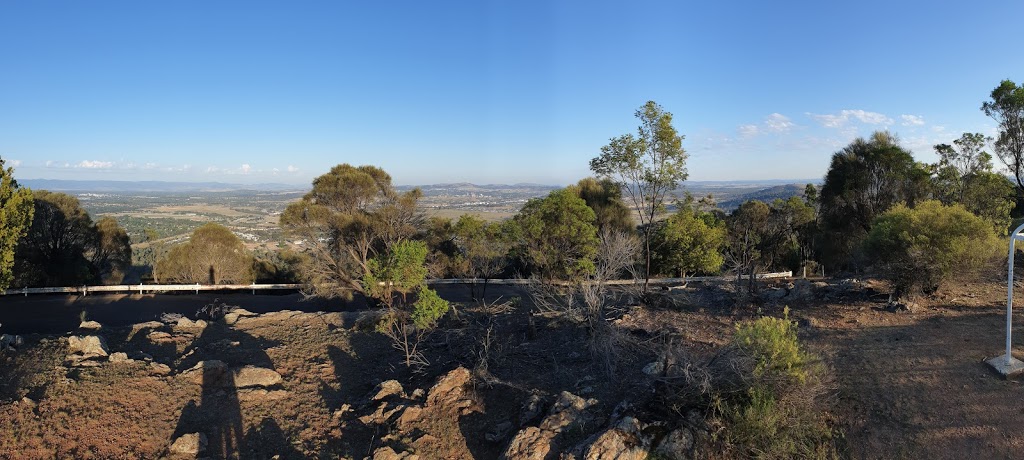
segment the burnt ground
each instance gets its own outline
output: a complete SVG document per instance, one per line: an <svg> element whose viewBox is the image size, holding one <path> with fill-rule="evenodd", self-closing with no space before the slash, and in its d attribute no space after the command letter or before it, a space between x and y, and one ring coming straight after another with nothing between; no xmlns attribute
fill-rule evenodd
<svg viewBox="0 0 1024 460"><path fill-rule="evenodd" d="M473 407L455 421L417 428L439 441L419 448L424 458L497 458L509 440L490 442L484 436L504 421L516 421L524 400L535 394L549 400L562 390L598 400L598 413L609 414L621 400L642 398L651 389L640 369L670 343L696 355L711 353L727 342L736 322L763 314L780 315L785 304L801 326L801 339L829 365L835 378L834 412L841 454L853 458L1017 458L1024 447L1024 402L1021 381L1000 379L982 361L1002 352L1006 285L982 282L951 285L932 297L921 297L914 312L887 311L885 283L829 280L804 297L772 295L781 291L766 287L764 300L737 305L730 285L695 286L665 294L672 301L659 308L624 307L616 311L613 323L631 340L612 371L593 358L584 331L555 317L532 314L528 300L498 309L470 303L467 288L450 287L441 294L456 302L456 311L428 341L425 352L432 365L421 371L409 370L384 336L373 331L362 304L300 302L300 296L125 296L0 298L0 332L25 334L26 345L0 359L0 458L156 458L167 454L170 443L181 434L199 431L211 434L211 450L227 457L254 458L364 458L382 445L397 446L410 440L391 437L377 424L360 421L366 396L382 381L396 379L407 389L429 389L438 377L461 365L474 371ZM275 369L283 380L265 391L213 387L188 381L180 375L200 360L218 359L233 367L249 365ZM75 330L83 306L92 320L100 321L111 352L126 352L135 361L90 367L68 366L66 334ZM131 324L150 320L164 312L190 314L216 297L254 312L271 312L228 325L217 321L198 331L162 325L156 335L132 330ZM489 298L528 297L516 288L492 289ZM283 309L326 313L272 312ZM1023 331L1014 342L1020 350Z"/></svg>

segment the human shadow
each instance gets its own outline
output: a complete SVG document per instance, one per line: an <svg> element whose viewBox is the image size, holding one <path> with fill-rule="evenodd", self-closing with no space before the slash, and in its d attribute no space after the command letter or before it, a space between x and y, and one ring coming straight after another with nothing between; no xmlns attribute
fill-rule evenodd
<svg viewBox="0 0 1024 460"><path fill-rule="evenodd" d="M201 433L206 436L207 446L202 456L212 458L250 458L242 453L242 446L260 445L259 438L265 429L253 430L253 440L246 442L246 434L243 430L243 419L234 370L247 366L274 369L273 363L264 350L277 344L276 342L258 338L228 326L220 321L212 321L185 351L176 366L178 372L193 373L202 387L199 402L192 400L187 403L180 416L171 441L187 433ZM267 425L268 435L273 431L271 426ZM202 362L202 367L190 371ZM282 433L278 426L275 433Z"/></svg>
<svg viewBox="0 0 1024 460"><path fill-rule="evenodd" d="M241 454L242 458L263 460L276 459L302 459L306 457L291 445L286 435L275 420L269 417L263 419L258 426L252 426L246 431L242 445Z"/></svg>

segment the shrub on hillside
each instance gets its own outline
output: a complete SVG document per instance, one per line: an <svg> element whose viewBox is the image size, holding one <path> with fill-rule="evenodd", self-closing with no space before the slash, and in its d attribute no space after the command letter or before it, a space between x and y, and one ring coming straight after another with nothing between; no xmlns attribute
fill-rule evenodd
<svg viewBox="0 0 1024 460"><path fill-rule="evenodd" d="M894 297L898 298L918 288L927 294L936 291L942 282L956 275L970 275L994 261L1002 253L1003 243L996 235L990 223L968 211L958 204L947 206L933 200L924 202L913 208L901 204L878 216L875 220L865 242L865 249L875 267L894 283Z"/></svg>

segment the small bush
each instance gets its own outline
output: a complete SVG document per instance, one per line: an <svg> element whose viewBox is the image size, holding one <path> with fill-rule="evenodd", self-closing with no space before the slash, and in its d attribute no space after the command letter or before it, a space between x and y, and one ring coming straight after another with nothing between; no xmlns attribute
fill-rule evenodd
<svg viewBox="0 0 1024 460"><path fill-rule="evenodd" d="M737 325L733 345L753 363L746 391L719 398L719 411L726 422L725 440L728 444L741 448L748 455L758 458L826 458L831 456L831 432L822 413L822 400L826 393L824 370L815 357L802 349L797 338L795 324L788 320L788 310L785 318L764 317Z"/></svg>

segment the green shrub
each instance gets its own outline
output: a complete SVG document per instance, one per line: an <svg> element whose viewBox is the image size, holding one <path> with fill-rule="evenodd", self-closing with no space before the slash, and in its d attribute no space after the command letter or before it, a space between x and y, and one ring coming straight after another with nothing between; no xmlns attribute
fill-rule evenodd
<svg viewBox="0 0 1024 460"><path fill-rule="evenodd" d="M898 298L918 287L927 294L936 291L941 283L956 274L969 275L986 266L1002 253L1003 243L996 235L991 223L971 213L958 204L947 206L933 200L924 202L913 208L899 204L876 218L865 242L865 249L874 265L894 283L894 295Z"/></svg>
<svg viewBox="0 0 1024 460"><path fill-rule="evenodd" d="M729 446L742 450L744 455L757 458L827 458L833 456L832 433L824 416L823 401L826 394L825 373L817 358L803 349L797 339L795 323L788 320L788 309L784 318L765 317L737 324L733 345L740 355L735 360L747 375L745 391L720 395L717 400L720 413L726 424L725 441Z"/></svg>
<svg viewBox="0 0 1024 460"><path fill-rule="evenodd" d="M424 329L428 329L433 327L435 323L449 311L449 303L440 297L435 291L424 286L419 291L417 300L413 305L411 316L413 323L417 328Z"/></svg>

